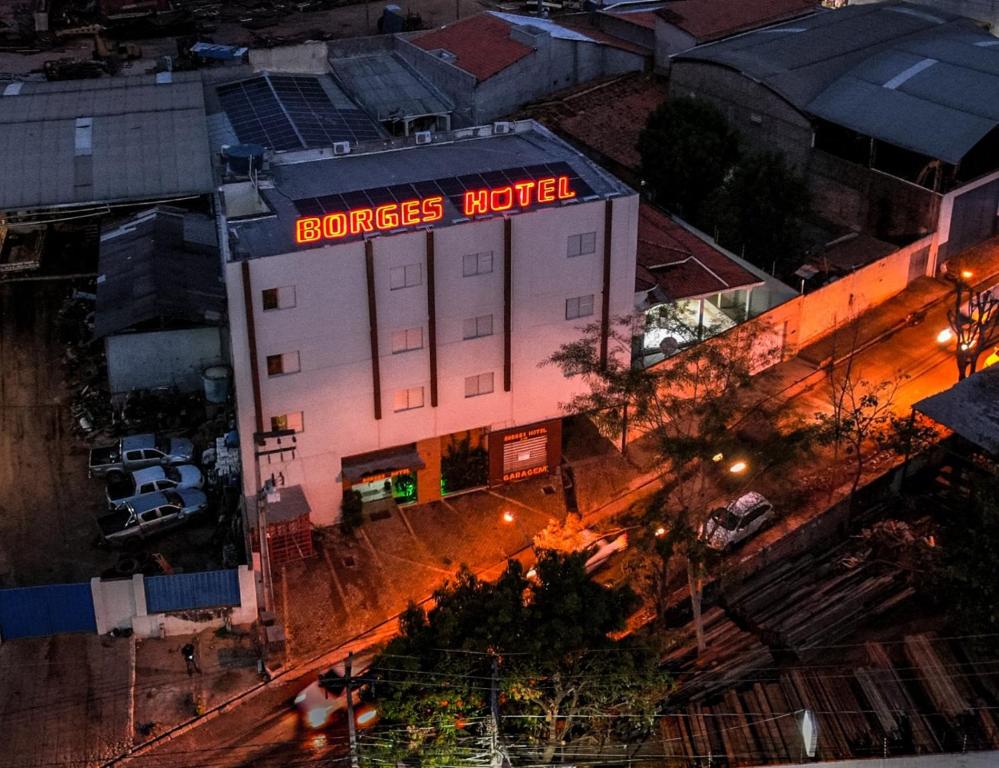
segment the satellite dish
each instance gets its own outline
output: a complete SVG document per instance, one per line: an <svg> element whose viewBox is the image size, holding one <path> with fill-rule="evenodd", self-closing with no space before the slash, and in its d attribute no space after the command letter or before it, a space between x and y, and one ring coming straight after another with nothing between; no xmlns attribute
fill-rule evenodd
<svg viewBox="0 0 999 768"><path fill-rule="evenodd" d="M679 348L679 344L674 337L667 336L662 339L659 345L661 351L665 356L670 356L677 352Z"/></svg>
<svg viewBox="0 0 999 768"><path fill-rule="evenodd" d="M818 734L819 728L817 719L810 709L806 709L801 712L799 719L799 725L802 737L804 752L809 757L813 757L816 755Z"/></svg>

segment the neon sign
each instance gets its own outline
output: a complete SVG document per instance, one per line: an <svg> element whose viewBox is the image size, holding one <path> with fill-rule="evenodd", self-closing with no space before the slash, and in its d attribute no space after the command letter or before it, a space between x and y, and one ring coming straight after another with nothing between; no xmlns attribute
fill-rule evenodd
<svg viewBox="0 0 999 768"><path fill-rule="evenodd" d="M432 223L441 220L444 214L444 197L439 195L370 207L363 207L317 216L301 217L295 221L295 241L300 244L354 237L375 232ZM517 182L502 187L466 190L460 199L463 216L470 217L527 208L533 205L543 205L576 198L576 192L571 188L569 176L561 175Z"/></svg>

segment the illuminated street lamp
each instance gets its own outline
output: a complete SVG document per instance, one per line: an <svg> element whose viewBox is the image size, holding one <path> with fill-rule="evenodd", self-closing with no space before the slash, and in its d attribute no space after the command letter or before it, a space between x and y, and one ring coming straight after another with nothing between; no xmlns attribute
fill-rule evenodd
<svg viewBox="0 0 999 768"><path fill-rule="evenodd" d="M660 538L666 535L667 531L665 527L659 526L654 532L655 537Z"/></svg>
<svg viewBox="0 0 999 768"><path fill-rule="evenodd" d="M741 474L747 470L748 466L746 462L741 460L733 463L729 468L730 473L735 474Z"/></svg>
<svg viewBox="0 0 999 768"><path fill-rule="evenodd" d="M949 328L940 331L936 338L937 342L941 344L945 344L949 342L954 336L953 331Z"/></svg>
<svg viewBox="0 0 999 768"><path fill-rule="evenodd" d="M975 274L970 270L964 269L966 270L962 270L960 274L962 279L967 280L971 279Z"/></svg>
<svg viewBox="0 0 999 768"><path fill-rule="evenodd" d="M505 510L502 514L502 520L506 523L512 523L516 520L513 512L509 510Z"/></svg>

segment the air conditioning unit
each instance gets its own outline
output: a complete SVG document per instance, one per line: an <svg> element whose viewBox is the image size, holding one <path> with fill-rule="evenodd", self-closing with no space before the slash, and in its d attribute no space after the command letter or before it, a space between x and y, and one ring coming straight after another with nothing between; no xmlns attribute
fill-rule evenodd
<svg viewBox="0 0 999 768"><path fill-rule="evenodd" d="M418 131L414 133L415 139L415 143L418 145L428 144L432 142L432 133L429 131Z"/></svg>
<svg viewBox="0 0 999 768"><path fill-rule="evenodd" d="M513 130L513 123L508 121L501 121L493 123L493 131L494 135L505 134L511 133Z"/></svg>
<svg viewBox="0 0 999 768"><path fill-rule="evenodd" d="M345 155L350 153L351 147L350 142L346 141L342 141L338 142L333 142L333 151L334 155Z"/></svg>

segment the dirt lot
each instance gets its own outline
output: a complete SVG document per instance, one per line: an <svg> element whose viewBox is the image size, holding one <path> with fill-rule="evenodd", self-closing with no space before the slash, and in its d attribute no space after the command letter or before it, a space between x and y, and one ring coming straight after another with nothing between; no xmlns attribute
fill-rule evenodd
<svg viewBox="0 0 999 768"><path fill-rule="evenodd" d="M58 309L70 286L66 281L25 282L0 285L0 586L84 581L113 563L113 555L91 548L97 532L93 515L100 510L99 497L87 476L87 449L70 434L69 394L63 382L56 318Z"/></svg>
<svg viewBox="0 0 999 768"><path fill-rule="evenodd" d="M301 40L310 37L330 36L340 38L377 34L376 23L386 3L369 2L341 7L325 11L293 12L276 25L259 30L249 30L239 23L221 22L215 31L198 37L224 44L259 46L262 39L294 38ZM458 14L462 19L490 6L477 0L408 0L398 4L403 14L410 12L421 15L425 27L431 29L454 21ZM62 40L60 48L29 55L0 52L0 72L23 73L40 69L46 60L61 58L90 58L93 47L90 39ZM143 58L131 64L122 74L141 73L154 65L157 57L166 55L177 56L175 38L136 40L143 51ZM7 0L0 0L0 5L6 4Z"/></svg>
<svg viewBox="0 0 999 768"><path fill-rule="evenodd" d="M64 635L56 637L18 640L0 645L0 731L3 735L3 747L0 751L0 768L18 768L28 765L73 765L81 768L98 764L129 744L132 709L134 646L131 640L102 638L92 635Z"/></svg>

